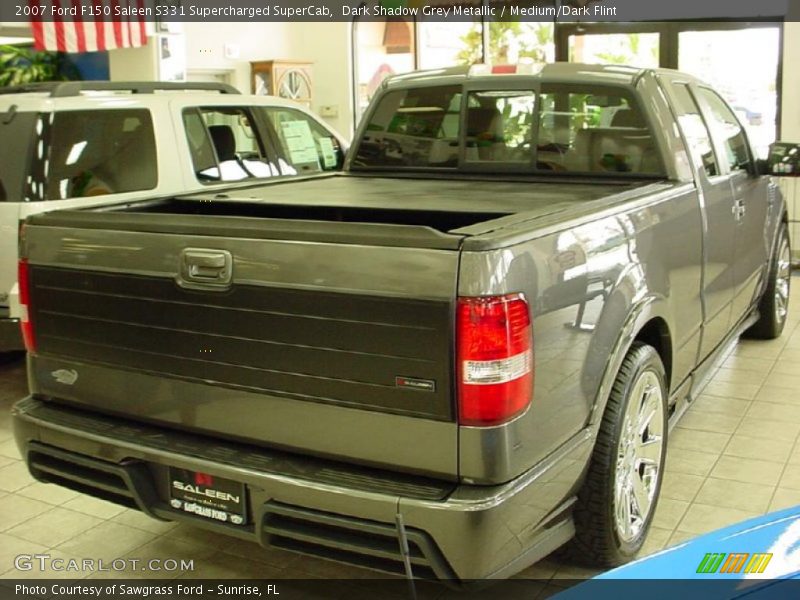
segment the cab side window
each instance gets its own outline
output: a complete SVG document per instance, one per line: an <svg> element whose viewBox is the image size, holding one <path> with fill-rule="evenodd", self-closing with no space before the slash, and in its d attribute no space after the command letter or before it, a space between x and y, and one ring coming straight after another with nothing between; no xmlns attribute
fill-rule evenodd
<svg viewBox="0 0 800 600"><path fill-rule="evenodd" d="M266 178L278 175L277 167L267 154L264 142L250 112L243 107L204 107L185 111L183 117L187 139L196 177L202 182L237 181L255 178Z"/></svg>
<svg viewBox="0 0 800 600"><path fill-rule="evenodd" d="M701 114L700 110L687 85L676 83L671 86L676 103L675 107L679 124L689 147L689 152L697 168L704 171L710 177L720 174L709 130Z"/></svg>
<svg viewBox="0 0 800 600"><path fill-rule="evenodd" d="M344 159L344 154L337 139L314 119L300 111L289 108L265 107L264 111L277 139L277 149L281 175L299 175L325 171L333 171L341 169Z"/></svg>
<svg viewBox="0 0 800 600"><path fill-rule="evenodd" d="M709 109L712 130L717 138L721 140L728 163L731 171L742 170L749 170L751 165L750 153L746 136L741 125L733 112L717 93L707 88L698 88L699 95L707 105Z"/></svg>
<svg viewBox="0 0 800 600"><path fill-rule="evenodd" d="M93 110L64 111L55 113L49 126L50 138L48 166L45 170L45 198L51 200L96 196L153 189L157 184L157 161L155 137L150 112L145 109L107 109Z"/></svg>

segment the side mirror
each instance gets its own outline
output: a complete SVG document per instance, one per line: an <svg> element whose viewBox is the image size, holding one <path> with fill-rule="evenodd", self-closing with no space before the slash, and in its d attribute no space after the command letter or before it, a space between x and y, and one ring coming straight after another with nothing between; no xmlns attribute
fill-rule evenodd
<svg viewBox="0 0 800 600"><path fill-rule="evenodd" d="M800 144L796 143L776 142L770 146L769 158L767 160L767 174L783 177L796 177L800 176ZM760 170L758 163L756 168Z"/></svg>

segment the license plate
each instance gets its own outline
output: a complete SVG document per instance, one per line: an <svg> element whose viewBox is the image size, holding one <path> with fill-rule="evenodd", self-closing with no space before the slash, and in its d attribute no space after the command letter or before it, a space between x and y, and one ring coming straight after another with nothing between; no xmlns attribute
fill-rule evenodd
<svg viewBox="0 0 800 600"><path fill-rule="evenodd" d="M170 501L172 508L213 520L240 525L246 524L246 493L244 484L234 481L203 473L171 467L169 471Z"/></svg>

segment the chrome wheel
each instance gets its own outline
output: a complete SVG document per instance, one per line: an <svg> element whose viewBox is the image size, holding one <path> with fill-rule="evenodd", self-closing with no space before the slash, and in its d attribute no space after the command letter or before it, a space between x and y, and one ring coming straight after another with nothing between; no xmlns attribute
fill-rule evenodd
<svg viewBox="0 0 800 600"><path fill-rule="evenodd" d="M787 315L790 289L791 267L791 255L789 245L785 238L783 239L778 254L778 261L776 271L775 292L775 315L776 319L780 324L784 321Z"/></svg>
<svg viewBox="0 0 800 600"><path fill-rule="evenodd" d="M633 385L631 395L626 409L617 451L614 487L614 519L617 533L621 541L628 543L634 541L644 528L653 505L658 485L664 449L664 433L663 390L657 374L650 370L643 371Z"/></svg>

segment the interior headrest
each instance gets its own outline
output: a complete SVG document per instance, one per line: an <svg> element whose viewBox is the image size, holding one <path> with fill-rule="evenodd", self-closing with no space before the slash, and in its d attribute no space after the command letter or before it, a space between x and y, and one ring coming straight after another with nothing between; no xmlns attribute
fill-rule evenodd
<svg viewBox="0 0 800 600"><path fill-rule="evenodd" d="M493 134L497 134L498 130L502 130L500 123L502 117L500 111L496 108L472 107L468 109L467 119L468 123L468 127L467 136L476 136L488 132Z"/></svg>
<svg viewBox="0 0 800 600"><path fill-rule="evenodd" d="M639 112L629 109L623 109L616 112L613 117L611 123L611 127L638 128L645 128L646 126Z"/></svg>
<svg viewBox="0 0 800 600"><path fill-rule="evenodd" d="M223 162L236 159L236 143L234 134L232 128L227 125L210 125L208 130L217 153L218 161Z"/></svg>

